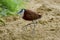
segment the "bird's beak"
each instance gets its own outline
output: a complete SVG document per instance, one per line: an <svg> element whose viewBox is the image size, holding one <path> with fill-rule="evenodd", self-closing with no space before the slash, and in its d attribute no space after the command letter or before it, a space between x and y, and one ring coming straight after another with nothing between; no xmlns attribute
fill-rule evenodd
<svg viewBox="0 0 60 40"><path fill-rule="evenodd" d="M20 12L16 13L19 14L20 14Z"/></svg>

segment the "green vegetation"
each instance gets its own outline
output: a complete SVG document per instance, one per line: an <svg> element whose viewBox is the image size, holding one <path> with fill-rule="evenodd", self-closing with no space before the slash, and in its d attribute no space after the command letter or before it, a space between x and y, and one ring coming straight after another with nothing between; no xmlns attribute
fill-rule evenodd
<svg viewBox="0 0 60 40"><path fill-rule="evenodd" d="M7 17L10 16L16 15L18 11L19 11L23 8L25 8L25 6L26 2L23 0L0 0L0 23L1 21L0 25L2 22L4 24L3 20L1 20L1 18L7 16Z"/></svg>
<svg viewBox="0 0 60 40"><path fill-rule="evenodd" d="M3 16L11 15L17 13L15 12L19 12L17 11L23 8L25 8L25 2L22 0L0 0L0 15Z"/></svg>

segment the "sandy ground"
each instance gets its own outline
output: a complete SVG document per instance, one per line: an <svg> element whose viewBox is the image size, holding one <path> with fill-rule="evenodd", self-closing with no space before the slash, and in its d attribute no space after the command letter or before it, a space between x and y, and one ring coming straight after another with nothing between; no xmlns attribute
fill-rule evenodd
<svg viewBox="0 0 60 40"><path fill-rule="evenodd" d="M12 16L7 18L3 18L6 19L5 22L6 25L4 26L0 26L0 40L60 40L60 0L29 0L29 3L27 5L27 9L29 9L38 13L39 14L43 15L42 16L38 21L37 19L37 24L35 24L35 28L33 31L34 24L33 23L29 25L27 24L31 23L31 21L27 21L22 19L21 17L17 16L12 17ZM7 20L7 21L6 22L6 20Z"/></svg>

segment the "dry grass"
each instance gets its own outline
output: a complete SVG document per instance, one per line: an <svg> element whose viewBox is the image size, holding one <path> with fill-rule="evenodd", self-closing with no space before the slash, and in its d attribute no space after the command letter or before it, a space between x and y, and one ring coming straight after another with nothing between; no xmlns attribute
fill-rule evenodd
<svg viewBox="0 0 60 40"><path fill-rule="evenodd" d="M27 9L29 9L35 11L38 13L42 15L41 19L38 20L38 23L36 24L35 30L33 31L32 27L33 28L33 26L35 24L27 25L28 24L32 22L29 22L29 21L23 20L21 17L17 16L4 17L3 20L5 24L5 26L3 26L2 25L0 26L0 40L60 40L60 8L59 8L60 6L59 6L60 4L58 6L59 0L56 1L56 0L33 0L31 1L27 4ZM25 26L26 24L27 26ZM32 32L34 32L33 34ZM28 6L28 5L30 5ZM22 29L22 28L24 28ZM23 30L24 29L24 30Z"/></svg>

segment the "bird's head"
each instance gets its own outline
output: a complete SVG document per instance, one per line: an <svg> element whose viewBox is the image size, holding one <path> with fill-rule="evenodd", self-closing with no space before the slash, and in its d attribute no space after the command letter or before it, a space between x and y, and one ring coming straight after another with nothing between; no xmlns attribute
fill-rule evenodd
<svg viewBox="0 0 60 40"><path fill-rule="evenodd" d="M25 9L21 9L17 14L20 14L22 17L24 15Z"/></svg>
<svg viewBox="0 0 60 40"><path fill-rule="evenodd" d="M17 14L21 14L24 13L25 9L21 9Z"/></svg>

